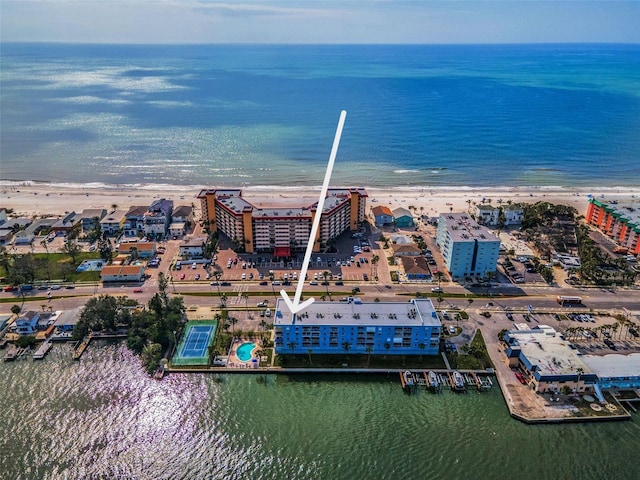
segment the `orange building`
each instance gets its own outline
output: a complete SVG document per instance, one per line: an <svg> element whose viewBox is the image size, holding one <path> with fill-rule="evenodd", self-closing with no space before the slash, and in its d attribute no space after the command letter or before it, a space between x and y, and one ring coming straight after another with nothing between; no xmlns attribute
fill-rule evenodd
<svg viewBox="0 0 640 480"><path fill-rule="evenodd" d="M640 202L630 203L619 203L616 201L607 203L591 197L585 218L588 223L596 227L620 246L627 249L628 253L635 255L640 254Z"/></svg>
<svg viewBox="0 0 640 480"><path fill-rule="evenodd" d="M216 230L226 235L239 247L244 246L244 250L249 253L268 251L275 252L277 256L287 257L295 250L305 251L307 245L318 203L300 207L287 206L257 207L244 198L240 189L201 190L198 197L201 201L202 219L209 230ZM364 188L353 188L343 189L336 188L328 190L321 214L320 226L314 245L314 252L317 252L332 239L349 230L356 230L365 219L367 193Z"/></svg>

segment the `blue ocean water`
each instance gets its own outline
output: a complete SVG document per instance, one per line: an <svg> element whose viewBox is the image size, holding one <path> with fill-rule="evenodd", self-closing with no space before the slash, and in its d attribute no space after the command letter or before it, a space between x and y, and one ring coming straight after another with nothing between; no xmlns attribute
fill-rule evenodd
<svg viewBox="0 0 640 480"><path fill-rule="evenodd" d="M640 179L640 45L342 46L205 45L189 46L80 45L56 44L3 44L1 50L1 99L0 178L65 183L199 185L320 185L341 109L349 111L331 183L337 185L442 187L447 186L638 186Z"/></svg>

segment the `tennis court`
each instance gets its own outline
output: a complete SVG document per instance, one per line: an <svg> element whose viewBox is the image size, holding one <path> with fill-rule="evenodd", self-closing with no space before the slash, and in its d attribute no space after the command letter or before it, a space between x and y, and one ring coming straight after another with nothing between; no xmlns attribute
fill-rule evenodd
<svg viewBox="0 0 640 480"><path fill-rule="evenodd" d="M208 363L208 348L214 337L217 323L214 319L207 321L191 321L186 324L183 336L176 350L176 353L172 360L172 364L177 365L203 365Z"/></svg>

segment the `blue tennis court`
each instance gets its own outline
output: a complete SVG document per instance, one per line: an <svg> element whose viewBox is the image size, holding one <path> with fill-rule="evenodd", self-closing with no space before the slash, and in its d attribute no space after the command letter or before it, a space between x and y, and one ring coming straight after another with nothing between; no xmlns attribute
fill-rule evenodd
<svg viewBox="0 0 640 480"><path fill-rule="evenodd" d="M209 353L208 349L215 335L217 325L217 321L213 320L208 321L191 321L186 324L183 336L176 350L176 353L172 360L172 364L177 365L207 365Z"/></svg>
<svg viewBox="0 0 640 480"><path fill-rule="evenodd" d="M184 343L180 352L180 356L185 358L204 357L209 344L210 336L213 330L213 326L209 325L204 326L192 326L187 335Z"/></svg>

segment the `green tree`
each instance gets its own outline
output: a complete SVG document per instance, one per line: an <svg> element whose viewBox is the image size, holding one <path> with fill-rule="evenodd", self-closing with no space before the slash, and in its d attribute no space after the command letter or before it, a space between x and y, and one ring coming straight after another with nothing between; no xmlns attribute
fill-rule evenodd
<svg viewBox="0 0 640 480"><path fill-rule="evenodd" d="M160 361L162 357L162 346L158 343L149 343L143 347L141 354L142 363L146 370L149 374L153 373L158 367Z"/></svg>
<svg viewBox="0 0 640 480"><path fill-rule="evenodd" d="M81 250L81 249L77 242L73 238L68 237L64 244L62 248L62 252L65 253L71 257L73 263L75 264L77 257Z"/></svg>

